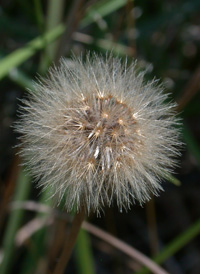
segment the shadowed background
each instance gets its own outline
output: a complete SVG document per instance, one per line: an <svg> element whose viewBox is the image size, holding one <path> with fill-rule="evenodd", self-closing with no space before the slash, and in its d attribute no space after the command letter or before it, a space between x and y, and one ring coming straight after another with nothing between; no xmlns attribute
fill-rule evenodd
<svg viewBox="0 0 200 274"><path fill-rule="evenodd" d="M29 175L19 166L21 160L16 155L17 149L13 147L19 142L11 126L17 118L18 98L22 98L28 94L27 88L32 89L32 80L39 74L44 76L48 68L53 62L57 64L62 55L70 59L71 53L84 56L88 50L104 54L109 51L123 59L127 56L128 60L137 59L140 66L147 70L146 81L155 77L162 81L166 89L178 103L178 109L183 120L182 133L183 142L186 144L183 148L179 166L174 177L162 182L165 192L160 193L160 197L155 197L141 209L136 203L128 213L119 213L116 207L105 209L105 215L100 218L92 215L87 222L94 224L93 228L86 223L80 234L66 273L81 273L85 274L100 273L147 273L138 261L124 252L124 242L140 251L160 264L170 273L185 273L200 274L200 172L200 149L199 145L200 129L199 117L200 113L200 62L200 18L199 14L200 2L196 0L190 1L166 1L156 0L146 1L106 0L92 1L76 0L72 1L58 0L41 1L41 0L1 1L0 14L0 83L1 87L0 98L0 258L0 273L50 273L57 261L66 231L66 227L72 219L61 209L51 210L51 201L46 199L46 194L35 187ZM113 237L104 238L103 230L98 233L96 226L122 240L118 248L113 246Z"/></svg>

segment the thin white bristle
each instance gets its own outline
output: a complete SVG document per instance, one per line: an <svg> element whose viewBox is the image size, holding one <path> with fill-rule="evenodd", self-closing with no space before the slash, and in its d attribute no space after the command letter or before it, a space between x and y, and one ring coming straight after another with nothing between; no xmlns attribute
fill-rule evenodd
<svg viewBox="0 0 200 274"><path fill-rule="evenodd" d="M60 67L51 69L48 78L40 80L35 86L36 93L32 92L32 97L22 102L26 105L22 108L21 120L16 126L16 130L22 134L21 138L23 145L21 149L21 153L35 178L39 181L39 185L49 188L59 203L65 192L65 206L69 212L76 204L77 210L83 206L87 212L93 211L99 212L106 205L110 206L115 198L120 209L129 209L131 204L137 199L141 204L150 199L150 193L156 194L161 189L159 175L169 172L176 163L174 156L179 154L177 147L180 145L178 138L179 134L176 128L177 119L174 115L174 103L163 103L168 97L154 81L144 84L144 73L137 73L134 62L129 68L116 58L109 56L105 59L94 55L90 58L89 56L84 64L81 59L75 59L69 64L63 57Z"/></svg>

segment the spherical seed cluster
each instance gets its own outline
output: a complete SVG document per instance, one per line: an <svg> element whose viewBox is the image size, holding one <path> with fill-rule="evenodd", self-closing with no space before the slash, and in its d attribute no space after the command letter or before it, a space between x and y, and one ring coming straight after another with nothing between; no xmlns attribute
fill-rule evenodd
<svg viewBox="0 0 200 274"><path fill-rule="evenodd" d="M25 105L22 109L21 120L16 126L18 132L22 133L22 154L27 162L29 167L41 186L48 188L58 203L64 198L66 207L69 212L75 205L78 211L83 206L87 212L101 210L104 205L110 206L115 199L120 210L129 208L133 201L138 200L141 204L149 199L151 193L157 194L158 190L162 189L160 185L160 177L171 170L175 163L174 156L178 153L177 149L178 141L178 133L175 127L177 123L173 110L175 105L171 103L163 103L168 97L154 81L144 84L144 73L137 73L134 63L129 67L111 56L105 60L101 57L96 56L88 57L84 64L81 59L76 59L69 64L64 58L61 62L60 68L54 68L50 70L48 79L43 79L35 85L35 90L29 99L24 100Z"/></svg>

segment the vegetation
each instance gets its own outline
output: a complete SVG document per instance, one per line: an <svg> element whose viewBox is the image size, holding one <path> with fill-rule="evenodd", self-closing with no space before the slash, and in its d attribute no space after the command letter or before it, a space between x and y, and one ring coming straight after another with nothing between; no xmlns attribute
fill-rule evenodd
<svg viewBox="0 0 200 274"><path fill-rule="evenodd" d="M61 56L71 59L72 53L76 56L85 55L87 51L94 51L103 55L112 50L112 54L130 62L137 59L138 66L146 70L146 80L158 77L165 87L166 93L171 93L171 97L178 103L177 109L183 122L181 128L183 142L182 155L175 176L166 176L162 183L165 192L161 192L159 197L154 198L141 209L138 204L132 206L131 211L121 214L115 205L111 208L105 208L105 216L98 218L94 214L84 223L73 253L65 272L86 274L101 273L148 273L154 260L157 265L162 264L162 268L154 268L156 273L162 273L163 268L170 273L198 273L200 266L199 258L200 250L198 243L200 230L200 163L199 130L200 102L199 88L200 70L198 61L200 53L199 36L200 31L198 10L200 6L199 0L167 1L152 0L148 1L114 0L85 1L81 0L68 1L60 0L51 0L47 1L37 0L26 1L20 0L12 0L1 3L0 26L1 31L0 60L0 83L1 87L0 100L0 215L0 274L15 273L25 274L34 273L52 273L59 257L72 217L63 210L62 203L59 208L53 208L53 200L48 200L46 191L40 193L40 189L35 188L34 181L20 165L21 161L17 154L18 135L13 131L12 124L17 120L18 98L25 98L33 86L32 79L36 79L38 74L45 75L50 65L57 64Z"/></svg>

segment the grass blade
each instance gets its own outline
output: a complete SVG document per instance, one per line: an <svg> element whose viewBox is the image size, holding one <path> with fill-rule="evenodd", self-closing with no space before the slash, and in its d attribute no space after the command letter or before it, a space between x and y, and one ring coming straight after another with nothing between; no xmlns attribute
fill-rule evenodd
<svg viewBox="0 0 200 274"><path fill-rule="evenodd" d="M17 231L20 226L23 216L23 210L21 209L12 210L10 214L4 238L3 245L3 258L2 262L0 266L0 273L3 274L8 274L10 269L12 265L12 259L14 254L15 246L15 236ZM21 201L26 200L29 194L31 184L30 183L30 177L26 174L24 170L21 170L18 180L16 190L14 197L14 201Z"/></svg>
<svg viewBox="0 0 200 274"><path fill-rule="evenodd" d="M34 39L30 42L24 47L16 50L2 59L0 62L0 80L8 74L11 69L18 66L32 56L39 50L46 47L50 43L54 41L64 32L65 28L64 24L59 24L56 28ZM79 25L82 27L88 26L88 25L96 20L94 17L94 13L98 14L101 16L105 16L121 7L126 4L127 0L113 0L109 1L100 1L96 4L95 4L89 9L84 18Z"/></svg>
<svg viewBox="0 0 200 274"><path fill-rule="evenodd" d="M178 236L170 243L156 256L153 259L156 263L161 264L187 244L189 242L200 233L200 219L199 219L192 225L188 229ZM148 269L144 268L142 270L134 274L146 274L150 272Z"/></svg>
<svg viewBox="0 0 200 274"><path fill-rule="evenodd" d="M80 231L77 239L75 251L77 264L79 274L93 274L95 273L95 269L93 257L90 240L88 232L84 231L86 230L81 229Z"/></svg>
<svg viewBox="0 0 200 274"><path fill-rule="evenodd" d="M47 33L43 35L38 37L30 42L24 47L14 51L14 52L10 54L1 60L0 61L0 80L7 75L9 71L13 68L18 66L29 58L34 55L36 51L45 47L47 42L47 44L53 41L57 38L62 34L64 30L64 26L63 25L59 25L59 26ZM43 42L46 41L46 43Z"/></svg>
<svg viewBox="0 0 200 274"><path fill-rule="evenodd" d="M85 27L94 22L100 17L104 17L122 7L129 1L125 0L112 0L108 1L106 0L102 0L104 1L99 1L95 4L91 6L85 16L81 22L81 27Z"/></svg>
<svg viewBox="0 0 200 274"><path fill-rule="evenodd" d="M196 140L190 130L186 124L184 124L183 129L183 137L186 143L188 148L192 154L195 158L199 166L200 166L200 149L198 144Z"/></svg>

